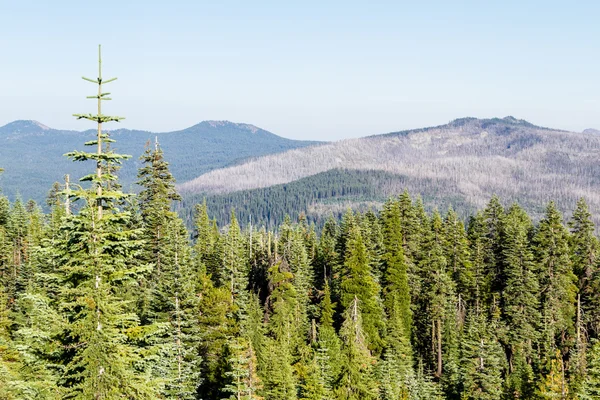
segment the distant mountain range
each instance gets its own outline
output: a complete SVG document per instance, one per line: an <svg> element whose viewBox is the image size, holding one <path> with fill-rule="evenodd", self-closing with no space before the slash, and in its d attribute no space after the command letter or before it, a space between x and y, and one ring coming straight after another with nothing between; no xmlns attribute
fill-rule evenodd
<svg viewBox="0 0 600 400"><path fill-rule="evenodd" d="M512 117L487 119L461 118L444 125L333 142L297 141L283 138L252 125L221 121L205 121L184 130L160 133L122 129L110 130L116 140L115 151L132 155L133 159L125 162L119 175L126 189L135 191L135 178L145 146L158 139L184 198L180 210L190 223L194 203L206 200L210 211L223 223L227 223L231 208L235 208L243 224L251 214L254 221L271 225L280 223L286 214L295 217L304 212L310 220L318 222L330 214L339 215L348 207L358 208L377 207L388 197L407 189L413 194L422 196L428 208L446 209L450 205L464 215L484 205L494 193L507 204L517 201L535 216L539 216L550 199L556 200L562 211L570 212L579 197L585 197L594 215L600 216L600 131L589 129L579 133L541 127ZM86 174L94 166L70 162L62 154L75 149L82 149L84 142L95 137L93 129L83 132L53 129L35 121L16 121L0 128L0 167L6 170L0 177L0 189L13 198L18 191L24 199L43 201L53 182L62 180L68 172L75 179Z"/></svg>
<svg viewBox="0 0 600 400"><path fill-rule="evenodd" d="M548 201L555 200L563 211L571 211L579 197L586 198L594 215L600 215L600 136L594 130L578 133L540 127L523 120L508 117L489 119L461 118L442 126L397 132L306 147L253 158L233 166L212 170L178 186L187 200L184 208L205 197L213 214L226 221L228 209L235 206L244 221L246 213L273 225L287 213L294 217L303 211L310 219L317 220L330 213L341 213L347 206L362 207L380 204L386 197L398 194L406 188L414 195L420 194L426 199L426 206L444 209L453 204L463 215L484 205L495 193L507 204L517 201L535 216L539 216Z"/></svg>
<svg viewBox="0 0 600 400"><path fill-rule="evenodd" d="M299 141L284 138L252 125L225 121L205 121L186 129L172 132L156 133L145 131L122 129L110 129L112 137L117 140L114 146L116 151L133 156L132 160L126 161L119 175L126 189L135 189L133 185L140 162L138 158L142 154L147 143L153 143L156 137L164 151L173 173L177 180L182 181L188 180L214 169L237 163L247 158L275 153L319 143L308 141ZM88 173L93 166L83 163L73 163L62 155L67 152L84 148L83 143L95 137L95 130L81 131L52 129L36 121L19 120L0 127L0 167L6 171L0 176L0 187L5 194L13 198L18 192L25 199L31 198L42 202L54 181L63 181L64 174L71 174L73 180ZM109 127L119 127L115 123Z"/></svg>

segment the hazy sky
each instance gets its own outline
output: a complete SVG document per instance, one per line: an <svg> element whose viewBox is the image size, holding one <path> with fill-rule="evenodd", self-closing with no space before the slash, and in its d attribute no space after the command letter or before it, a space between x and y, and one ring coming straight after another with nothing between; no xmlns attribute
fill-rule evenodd
<svg viewBox="0 0 600 400"><path fill-rule="evenodd" d="M220 119L250 123L286 137L302 139L338 139L441 124L463 116L487 117L512 115L540 125L579 131L588 127L600 128L600 2L596 1L335 1L112 1L56 1L0 0L0 126L17 119L34 119L52 127L62 129L87 129L90 125L70 117L72 113L93 111L94 104L84 96L94 94L93 85L80 79L81 75L96 77L96 44L103 44L104 75L120 77L109 89L115 99L106 106L107 113L127 116L123 127L162 131L182 129L205 119Z"/></svg>

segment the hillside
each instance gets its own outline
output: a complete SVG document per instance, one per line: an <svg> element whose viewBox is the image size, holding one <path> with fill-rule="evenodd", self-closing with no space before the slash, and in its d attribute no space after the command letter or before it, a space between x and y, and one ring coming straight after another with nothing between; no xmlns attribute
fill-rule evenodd
<svg viewBox="0 0 600 400"><path fill-rule="evenodd" d="M252 195L258 198L266 195L257 189L290 183L304 178L303 186L312 179L320 179L318 174L333 170L380 171L396 177L386 185L387 190L375 191L366 187L375 185L365 182L361 201L381 201L381 197L399 192L406 188L414 194L422 194L431 198L435 206L442 206L451 199L465 209L480 208L495 193L506 203L518 201L536 216L551 197L564 210L572 210L578 197L585 197L594 213L600 211L600 167L597 161L600 155L600 137L596 135L569 132L535 126L527 121L507 117L502 119L486 119L462 118L443 126L385 134L292 150L279 154L255 158L237 165L211 171L179 186L185 196L231 198L230 205L239 208L244 207L235 192L247 190L245 204ZM290 213L322 210L327 213L333 210L322 199L315 198L310 205L288 209ZM338 202L346 196L337 195Z"/></svg>
<svg viewBox="0 0 600 400"><path fill-rule="evenodd" d="M132 160L125 162L119 175L126 189L132 187L139 166L138 157L143 153L146 143L153 142L157 136L170 164L171 170L178 181L185 181L208 171L235 163L247 158L280 152L317 143L315 142L290 140L251 125L224 121L205 121L186 129L172 132L156 133L136 130L118 129L109 131L117 141L115 149L119 152L132 155ZM63 157L63 153L82 148L81 142L93 138L94 134L91 130L83 132L53 129L35 121L15 121L0 128L0 167L6 169L0 180L4 193L12 197L18 192L25 198L32 198L38 201L42 201L50 188L52 182L62 181L63 175L68 173L76 177L83 176L89 167L76 164Z"/></svg>
<svg viewBox="0 0 600 400"><path fill-rule="evenodd" d="M330 215L339 218L350 208L361 211L379 207L385 200L409 187L417 191L429 210L435 208L446 210L451 206L459 211L464 218L474 211L474 206L465 202L464 198L449 186L437 189L426 179L418 181L402 175L379 171L334 169L288 183L262 188L212 195L199 194L185 196L179 206L181 215L191 227L195 205L205 201L209 214L224 225L230 222L231 209L235 208L237 218L244 227L251 216L253 221L273 229L282 224L287 214L295 220L303 213L309 222L313 222L320 227Z"/></svg>

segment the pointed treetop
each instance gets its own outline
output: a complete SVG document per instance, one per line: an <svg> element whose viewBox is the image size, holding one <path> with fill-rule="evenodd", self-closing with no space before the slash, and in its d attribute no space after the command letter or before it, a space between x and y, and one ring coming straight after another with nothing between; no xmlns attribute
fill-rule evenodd
<svg viewBox="0 0 600 400"><path fill-rule="evenodd" d="M84 76L81 78L87 81L98 85L99 89L96 95L87 96L88 99L97 99L99 103L105 100L111 100L109 96L111 92L101 92L102 85L116 80L116 77L105 80L102 77L102 68L101 45L98 46L98 77L95 79L88 78ZM118 122L124 119L124 117L110 116L102 115L100 111L100 104L98 104L98 115L88 114L72 114L79 119L86 119L100 123L109 122L113 121Z"/></svg>

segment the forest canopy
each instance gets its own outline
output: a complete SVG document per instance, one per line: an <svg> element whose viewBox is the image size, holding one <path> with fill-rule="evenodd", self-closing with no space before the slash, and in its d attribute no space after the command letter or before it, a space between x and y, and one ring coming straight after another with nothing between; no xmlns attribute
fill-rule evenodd
<svg viewBox="0 0 600 400"><path fill-rule="evenodd" d="M49 214L33 201L0 199L0 398L5 399L345 399L596 399L600 397L600 275L597 256L598 244L592 217L583 198L566 221L551 201L537 225L518 204L502 205L497 196L465 221L453 210L426 212L422 200L405 192L388 199L381 210L346 211L341 219L329 218L320 230L301 216L296 222L287 217L275 229L240 227L233 209L228 226L218 226L204 203L195 205L194 229L190 232L173 208L180 198L159 142L147 147L137 177L142 192L134 196L123 192L118 179L119 166L129 157L112 151L114 141L101 125L121 118L102 115L100 105L105 99L101 69L94 84L98 85L98 114L80 114L76 117L97 122L96 136L86 143L92 151L73 151L66 156L93 166L82 185L71 180L53 186L48 197Z"/></svg>

